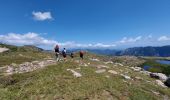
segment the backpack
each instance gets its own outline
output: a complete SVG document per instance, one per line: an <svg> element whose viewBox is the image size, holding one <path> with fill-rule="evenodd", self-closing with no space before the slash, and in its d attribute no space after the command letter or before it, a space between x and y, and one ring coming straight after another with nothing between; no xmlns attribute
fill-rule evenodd
<svg viewBox="0 0 170 100"><path fill-rule="evenodd" d="M80 51L80 54L83 55L84 54L83 51Z"/></svg>
<svg viewBox="0 0 170 100"><path fill-rule="evenodd" d="M55 50L55 52L59 52L59 47L60 46L56 45Z"/></svg>
<svg viewBox="0 0 170 100"><path fill-rule="evenodd" d="M62 54L66 54L66 50L64 50L63 49Z"/></svg>

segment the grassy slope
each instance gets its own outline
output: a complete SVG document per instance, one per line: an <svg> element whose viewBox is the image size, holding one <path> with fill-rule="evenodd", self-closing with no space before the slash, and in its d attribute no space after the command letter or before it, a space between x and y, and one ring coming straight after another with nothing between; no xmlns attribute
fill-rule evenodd
<svg viewBox="0 0 170 100"><path fill-rule="evenodd" d="M19 64L24 62L35 61L33 60L38 60L46 58L49 58L53 56L49 53L45 53L39 50L39 48L28 46L17 47L17 46L2 44L0 44L0 47L5 47L10 49L10 51L2 53L0 53L0 67L5 66L3 65L8 65L12 63L16 63Z"/></svg>
<svg viewBox="0 0 170 100"><path fill-rule="evenodd" d="M141 77L146 80L127 80L126 81L128 82L123 82L125 81L121 76L117 75L112 75L107 72L100 74L96 74L95 72L96 68L93 66L97 66L99 64L104 64L102 61L98 62L93 62L87 59L83 61L86 63L90 62L92 64L87 67L82 66L80 67L77 62L76 64L75 62L70 60L66 62L62 62L55 65L49 66L44 69L38 70L32 72L21 74L16 74L11 76L1 77L0 80L0 99L10 100L11 99L18 99L22 100L27 99L41 99L50 100L55 98L56 99L64 99L68 100L75 99L83 100L86 99L101 100L105 100L109 98L111 99L126 100L130 99L135 100L159 100L163 99L162 95L164 95L170 96L170 91L169 89L165 89L150 83L146 82L147 79L149 81L154 81L154 80L148 77L137 72L133 72L127 68L118 66L119 67L115 67L114 68L112 64L108 64L106 65L111 67L108 69L112 69L118 72L123 71L123 73L127 72L128 70L128 75L132 77L132 78L137 76ZM81 69L76 71L81 73L83 76L80 78L75 78L69 71L65 70L69 68L74 69L78 68L79 66ZM160 93L161 95L156 95L150 91L155 91ZM103 59L103 57L99 55L98 59ZM110 76L110 78L106 78L106 75ZM88 55L88 57L92 56L93 55ZM108 58L106 57L106 59L110 59Z"/></svg>
<svg viewBox="0 0 170 100"><path fill-rule="evenodd" d="M52 57L52 55L47 53L39 52L10 52L8 53L3 54L5 53L1 54L0 55L0 67L5 66L3 65L8 65L12 63L16 63L19 64L24 62L28 62L36 60L45 59L43 58L48 58Z"/></svg>

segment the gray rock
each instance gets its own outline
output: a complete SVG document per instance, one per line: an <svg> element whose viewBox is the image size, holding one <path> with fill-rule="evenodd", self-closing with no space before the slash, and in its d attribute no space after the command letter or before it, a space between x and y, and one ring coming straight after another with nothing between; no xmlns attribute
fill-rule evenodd
<svg viewBox="0 0 170 100"><path fill-rule="evenodd" d="M119 73L113 70L109 70L108 72L114 75L117 75Z"/></svg>
<svg viewBox="0 0 170 100"><path fill-rule="evenodd" d="M154 81L156 82L156 84L164 88L166 88L166 87L162 81L158 80Z"/></svg>
<svg viewBox="0 0 170 100"><path fill-rule="evenodd" d="M67 69L67 71L71 71L73 74L73 76L77 77L75 78L81 77L83 76L79 73L71 69Z"/></svg>
<svg viewBox="0 0 170 100"><path fill-rule="evenodd" d="M121 76L125 79L130 80L132 78L129 76L121 74Z"/></svg>
<svg viewBox="0 0 170 100"><path fill-rule="evenodd" d="M98 65L97 67L98 69L103 68L110 68L108 66L102 65Z"/></svg>
<svg viewBox="0 0 170 100"><path fill-rule="evenodd" d="M142 70L142 68L140 67L131 67L131 69L138 72Z"/></svg>
<svg viewBox="0 0 170 100"><path fill-rule="evenodd" d="M100 69L95 71L97 73L102 73L106 72L106 69Z"/></svg>

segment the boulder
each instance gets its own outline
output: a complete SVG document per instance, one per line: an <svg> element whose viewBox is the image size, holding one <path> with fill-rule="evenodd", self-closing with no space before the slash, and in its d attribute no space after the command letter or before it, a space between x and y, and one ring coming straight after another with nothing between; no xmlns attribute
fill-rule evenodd
<svg viewBox="0 0 170 100"><path fill-rule="evenodd" d="M119 73L113 70L109 70L108 72L114 75L117 75Z"/></svg>
<svg viewBox="0 0 170 100"><path fill-rule="evenodd" d="M97 62L101 60L92 58L89 60L93 61L97 61Z"/></svg>
<svg viewBox="0 0 170 100"><path fill-rule="evenodd" d="M73 74L73 76L77 77L75 78L81 77L83 76L79 73L71 69L67 69L67 71L71 71Z"/></svg>
<svg viewBox="0 0 170 100"><path fill-rule="evenodd" d="M160 80L156 80L156 84L164 88L166 88L165 84L161 81Z"/></svg>
<svg viewBox="0 0 170 100"><path fill-rule="evenodd" d="M14 70L14 68L10 66L9 65L6 71L6 73L11 74L13 74Z"/></svg>
<svg viewBox="0 0 170 100"><path fill-rule="evenodd" d="M162 73L157 73L157 75L158 75L160 80L165 81L169 78L164 74Z"/></svg>
<svg viewBox="0 0 170 100"><path fill-rule="evenodd" d="M5 52L9 50L8 48L4 48L0 47L0 53Z"/></svg>
<svg viewBox="0 0 170 100"><path fill-rule="evenodd" d="M162 73L150 73L150 77L153 78L159 79L163 81L166 81L168 77L164 74Z"/></svg>
<svg viewBox="0 0 170 100"><path fill-rule="evenodd" d="M150 77L153 78L159 79L159 76L158 75L154 73L150 73Z"/></svg>
<svg viewBox="0 0 170 100"><path fill-rule="evenodd" d="M106 69L100 69L95 71L97 73L102 73L106 72Z"/></svg>
<svg viewBox="0 0 170 100"><path fill-rule="evenodd" d="M122 77L128 80L130 80L132 78L129 76L121 74Z"/></svg>
<svg viewBox="0 0 170 100"><path fill-rule="evenodd" d="M138 80L143 80L143 78L136 76L135 79Z"/></svg>
<svg viewBox="0 0 170 100"><path fill-rule="evenodd" d="M113 62L111 61L107 61L109 62L103 62L106 64L113 64Z"/></svg>
<svg viewBox="0 0 170 100"><path fill-rule="evenodd" d="M131 67L131 69L138 72L142 70L142 68L140 67Z"/></svg>
<svg viewBox="0 0 170 100"><path fill-rule="evenodd" d="M148 71L139 71L142 73L146 75L150 75L152 73Z"/></svg>
<svg viewBox="0 0 170 100"><path fill-rule="evenodd" d="M170 87L170 78L169 78L163 83L168 87Z"/></svg>
<svg viewBox="0 0 170 100"><path fill-rule="evenodd" d="M98 69L103 68L110 68L108 66L102 65L98 65L97 67Z"/></svg>
<svg viewBox="0 0 170 100"><path fill-rule="evenodd" d="M121 66L125 66L123 64L119 63L115 63L115 64Z"/></svg>

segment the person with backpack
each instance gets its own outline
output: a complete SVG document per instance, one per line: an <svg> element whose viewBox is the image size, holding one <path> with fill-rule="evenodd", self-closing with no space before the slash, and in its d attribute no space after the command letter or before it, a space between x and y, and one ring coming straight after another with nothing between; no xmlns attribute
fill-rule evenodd
<svg viewBox="0 0 170 100"><path fill-rule="evenodd" d="M59 45L56 45L54 49L57 62L58 60L59 62L59 53L60 55L59 50Z"/></svg>
<svg viewBox="0 0 170 100"><path fill-rule="evenodd" d="M62 52L62 53L64 60L65 60L67 56L66 53L66 49L64 48Z"/></svg>
<svg viewBox="0 0 170 100"><path fill-rule="evenodd" d="M73 58L74 58L74 54L75 53L71 52L70 57Z"/></svg>
<svg viewBox="0 0 170 100"><path fill-rule="evenodd" d="M84 59L84 53L85 52L81 51L79 53L81 59Z"/></svg>

